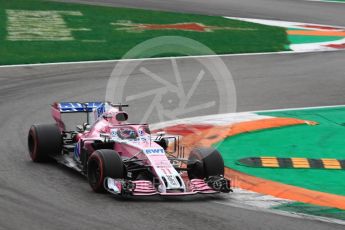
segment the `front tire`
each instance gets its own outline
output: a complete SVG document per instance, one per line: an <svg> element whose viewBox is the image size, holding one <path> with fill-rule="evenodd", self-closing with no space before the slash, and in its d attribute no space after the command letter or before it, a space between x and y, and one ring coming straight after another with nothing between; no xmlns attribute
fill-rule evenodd
<svg viewBox="0 0 345 230"><path fill-rule="evenodd" d="M47 160L50 156L54 156L61 153L63 144L62 137L61 133L58 127L54 124L38 124L36 125L32 125L29 131L28 136L28 147L30 156L33 162L42 162Z"/></svg>
<svg viewBox="0 0 345 230"><path fill-rule="evenodd" d="M89 183L92 189L97 193L101 193L106 191L103 184L106 177L110 177L116 179L123 179L125 176L125 169L124 165L120 156L116 151L108 149L100 149L92 153L88 160L87 167L87 174Z"/></svg>
<svg viewBox="0 0 345 230"><path fill-rule="evenodd" d="M189 178L190 179L201 179L208 178L214 176L223 176L224 174L224 162L222 157L219 152L216 149L212 148L194 148L190 153L187 166L187 170Z"/></svg>

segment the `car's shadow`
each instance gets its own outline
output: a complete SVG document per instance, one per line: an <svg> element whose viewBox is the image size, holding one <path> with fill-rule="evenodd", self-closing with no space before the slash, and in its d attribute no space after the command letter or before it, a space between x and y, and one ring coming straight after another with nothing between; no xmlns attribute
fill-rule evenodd
<svg viewBox="0 0 345 230"><path fill-rule="evenodd" d="M160 202L196 202L215 201L221 201L226 200L223 196L223 194L197 194L193 195L166 196L157 195L149 196L131 196L125 197L108 194L109 197L111 197L117 201L122 202L140 202L144 203L146 202L150 203L155 202L159 203Z"/></svg>

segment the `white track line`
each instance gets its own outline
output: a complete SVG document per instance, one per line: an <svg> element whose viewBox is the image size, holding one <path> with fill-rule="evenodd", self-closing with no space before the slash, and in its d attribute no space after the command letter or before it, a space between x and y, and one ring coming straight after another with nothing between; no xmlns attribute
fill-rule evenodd
<svg viewBox="0 0 345 230"><path fill-rule="evenodd" d="M23 67L44 66L61 65L84 64L104 63L121 62L141 61L152 60L163 60L178 59L201 58L224 57L248 56L270 55L274 55L295 54L316 53L331 52L338 52L342 50L326 50L324 51L287 51L275 52L255 53L251 53L231 54L209 55L199 55L189 56L169 57L149 58L127 59L102 60L90 61L86 61L66 62L46 63L26 64L4 65L0 65L0 68L6 68Z"/></svg>
<svg viewBox="0 0 345 230"><path fill-rule="evenodd" d="M345 225L345 221L338 219L330 218L319 216L312 215L301 213L284 211L280 210L263 208L243 203L240 201L234 201L230 199L226 201L221 202L217 201L212 202L221 205L223 205L237 208L241 208L246 210L257 211L284 216L289 217L304 219L315 221L319 221L329 223L336 224Z"/></svg>
<svg viewBox="0 0 345 230"><path fill-rule="evenodd" d="M253 111L249 111L247 112L253 113L270 112L277 112L286 111L303 110L308 110L319 109L336 108L341 107L345 107L345 105L332 105L328 106L322 106L306 107L289 108L279 109L263 110Z"/></svg>
<svg viewBox="0 0 345 230"><path fill-rule="evenodd" d="M315 2L330 3L337 3L344 4L345 2L336 1L328 0L307 0L307 1L311 2Z"/></svg>
<svg viewBox="0 0 345 230"><path fill-rule="evenodd" d="M179 124L209 124L213 122L213 124L229 124L242 121L246 120L252 120L268 118L270 116L262 115L258 115L257 113L279 112L288 111L299 111L304 110L323 109L327 109L345 107L345 105L332 105L330 106L323 106L307 107L291 108L279 109L265 110L253 111L237 112L218 114L210 115L206 115L193 117L174 120L166 121L152 124L149 126L153 129L158 129Z"/></svg>
<svg viewBox="0 0 345 230"><path fill-rule="evenodd" d="M345 28L344 26L333 25L325 24L319 24L303 22L291 21L278 20L266 19L248 18L236 17L222 16L225 18L233 20L245 21L248 22L258 24L270 26L274 26L283 28L288 29L293 28L298 29L322 31L329 31L328 29L312 28L308 28L302 27L299 25L306 25L323 26L336 28L340 31Z"/></svg>

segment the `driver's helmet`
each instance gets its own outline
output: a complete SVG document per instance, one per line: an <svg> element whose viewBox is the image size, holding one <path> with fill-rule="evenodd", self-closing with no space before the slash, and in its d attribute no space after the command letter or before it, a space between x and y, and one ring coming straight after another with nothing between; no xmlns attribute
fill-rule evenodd
<svg viewBox="0 0 345 230"><path fill-rule="evenodd" d="M119 128L117 132L117 135L122 139L135 139L137 138L137 134L135 130L130 128Z"/></svg>

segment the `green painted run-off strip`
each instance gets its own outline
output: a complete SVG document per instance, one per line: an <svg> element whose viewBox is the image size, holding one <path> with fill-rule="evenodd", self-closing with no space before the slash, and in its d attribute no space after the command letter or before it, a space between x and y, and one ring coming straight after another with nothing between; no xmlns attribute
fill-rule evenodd
<svg viewBox="0 0 345 230"><path fill-rule="evenodd" d="M283 169L261 168L254 168L238 165L235 163L237 159L248 157L270 156L281 157L334 158L341 159L345 159L345 107L337 108L274 112L260 114L282 117L291 117L308 120L315 121L320 124L315 126L302 125L268 130L244 134L228 138L220 144L218 148L222 154L227 167L258 177L300 187L313 190L341 195L345 195L345 170L303 169Z"/></svg>

